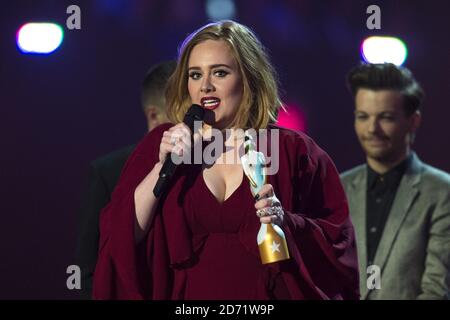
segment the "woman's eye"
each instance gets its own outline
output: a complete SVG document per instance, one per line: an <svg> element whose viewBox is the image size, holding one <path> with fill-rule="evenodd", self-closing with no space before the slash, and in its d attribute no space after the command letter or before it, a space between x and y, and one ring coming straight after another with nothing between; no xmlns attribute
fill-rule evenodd
<svg viewBox="0 0 450 320"><path fill-rule="evenodd" d="M193 80L197 80L200 79L201 75L200 73L196 72L191 72L189 75L189 77L193 79Z"/></svg>
<svg viewBox="0 0 450 320"><path fill-rule="evenodd" d="M223 70L218 70L214 72L215 75L219 77L225 77L228 73L227 71Z"/></svg>

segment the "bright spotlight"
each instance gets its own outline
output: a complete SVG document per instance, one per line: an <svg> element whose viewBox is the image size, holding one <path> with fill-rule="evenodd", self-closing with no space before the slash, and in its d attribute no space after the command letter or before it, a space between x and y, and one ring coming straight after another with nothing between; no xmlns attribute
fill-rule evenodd
<svg viewBox="0 0 450 320"><path fill-rule="evenodd" d="M52 23L27 23L21 27L17 33L16 42L17 40L17 45L21 52L25 53L46 54L52 53L54 51L59 47L62 42L64 34L62 29L59 25Z"/></svg>
<svg viewBox="0 0 450 320"><path fill-rule="evenodd" d="M361 55L364 60L369 63L392 63L399 66L405 62L407 55L407 49L405 43L401 40L394 37L389 37L373 36L364 40L361 46Z"/></svg>

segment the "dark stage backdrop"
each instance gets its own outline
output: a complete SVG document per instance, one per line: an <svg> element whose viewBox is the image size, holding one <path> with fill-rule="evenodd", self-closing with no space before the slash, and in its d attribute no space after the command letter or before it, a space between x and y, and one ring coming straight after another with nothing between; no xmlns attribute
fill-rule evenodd
<svg viewBox="0 0 450 320"><path fill-rule="evenodd" d="M138 141L145 133L145 121L139 105L140 83L149 67L160 60L175 58L180 41L190 32L208 22L205 1L164 0L108 1L44 1L6 1L1 3L0 18L0 191L0 254L0 299L74 299L78 295L66 288L66 268L73 263L76 231L76 217L81 195L85 185L88 163L103 154ZM307 131L333 158L340 172L365 161L353 131L353 104L344 82L346 72L360 60L359 49L362 40L369 35L391 35L401 37L410 49L406 63L426 90L427 98L423 111L423 125L418 133L415 149L424 161L450 172L449 124L450 114L450 54L450 6L448 1L365 1L353 0L331 1L247 1L236 1L236 20L253 28L267 47L279 74L285 101L299 105L306 116ZM15 36L19 27L27 21L54 21L65 27L67 5L76 4L81 8L81 30L65 30L65 37L61 47L50 56L23 55L16 49ZM382 9L382 29L371 31L366 28L366 7L377 3Z"/></svg>

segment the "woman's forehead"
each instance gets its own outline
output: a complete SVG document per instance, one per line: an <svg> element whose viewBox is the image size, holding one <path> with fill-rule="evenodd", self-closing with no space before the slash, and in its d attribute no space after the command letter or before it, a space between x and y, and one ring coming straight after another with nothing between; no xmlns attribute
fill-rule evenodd
<svg viewBox="0 0 450 320"><path fill-rule="evenodd" d="M215 65L227 65L231 67L236 67L237 63L232 51L228 43L222 40L206 40L196 45L191 51L188 63L188 68L195 67L207 67Z"/></svg>

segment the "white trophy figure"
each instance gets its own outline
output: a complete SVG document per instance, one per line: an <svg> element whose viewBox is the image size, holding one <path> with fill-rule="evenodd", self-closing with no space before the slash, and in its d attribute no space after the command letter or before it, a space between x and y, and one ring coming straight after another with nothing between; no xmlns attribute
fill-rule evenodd
<svg viewBox="0 0 450 320"><path fill-rule="evenodd" d="M268 224L262 223L257 236L257 241L261 258L263 264L271 263L285 260L290 258L284 231L277 225L272 223ZM241 162L243 167L244 172L249 180L252 194L255 196L266 182L265 165L265 157L263 153L256 151L256 147L251 135L246 130L244 146L245 150L244 154L241 158ZM282 210L280 206L274 209Z"/></svg>

